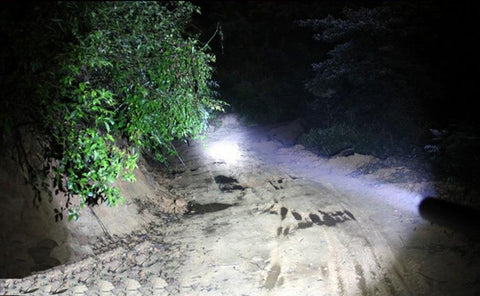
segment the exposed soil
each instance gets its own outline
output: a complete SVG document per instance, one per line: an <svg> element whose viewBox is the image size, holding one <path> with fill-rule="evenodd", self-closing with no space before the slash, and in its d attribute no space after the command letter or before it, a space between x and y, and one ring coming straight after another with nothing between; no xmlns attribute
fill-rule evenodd
<svg viewBox="0 0 480 296"><path fill-rule="evenodd" d="M152 214L154 203L137 196L138 215L148 211L150 223L144 229L128 235L118 236L99 245L95 254L80 261L50 269L25 278L0 281L0 293L42 295L61 291L86 295L386 295L480 295L479 229L475 210L435 200L422 203L421 216L418 208L425 196L437 196L439 186L432 181L427 167L410 160L379 160L373 157L357 154L329 159L321 158L299 146L287 146L292 138L287 124L282 128L276 125L274 138L269 127L242 126L232 114L224 117L219 125L209 131L206 138L177 146L180 158L173 159L169 170L170 178L166 179L165 172L151 171L167 195L173 196L172 206L178 215ZM283 129L289 141L281 141Z"/></svg>

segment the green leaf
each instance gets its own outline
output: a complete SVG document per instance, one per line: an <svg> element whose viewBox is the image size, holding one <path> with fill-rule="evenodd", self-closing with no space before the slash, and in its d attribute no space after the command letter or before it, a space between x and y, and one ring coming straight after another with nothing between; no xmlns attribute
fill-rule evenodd
<svg viewBox="0 0 480 296"><path fill-rule="evenodd" d="M212 73L210 62L214 60L198 44L197 40L185 37L185 20L189 18L195 7L187 2L172 2L172 8L156 2L86 2L78 5L83 9L59 11L57 18L65 17L65 32L72 32L64 41L55 39L61 52L52 55L49 81L55 82L42 85L43 100L45 108L45 128L51 133L47 138L52 140L51 146L56 148L54 156L60 164L55 177L55 186L66 183L65 193L74 198L80 198L80 209L69 210L68 215L69 220L78 218L78 211L96 196L113 206L123 201L123 195L112 185L118 177L134 182L139 154L135 151L151 150L162 162L171 151L170 141L188 136L195 136L205 128L209 110L221 110L223 103L212 99L212 92L207 85Z"/></svg>

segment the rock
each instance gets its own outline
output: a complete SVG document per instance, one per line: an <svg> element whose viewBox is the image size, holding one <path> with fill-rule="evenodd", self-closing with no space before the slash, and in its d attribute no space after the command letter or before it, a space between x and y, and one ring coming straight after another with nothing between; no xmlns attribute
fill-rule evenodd
<svg viewBox="0 0 480 296"><path fill-rule="evenodd" d="M50 294L61 294L68 291L69 287L70 286L66 283L60 283L60 285L54 289L52 286L50 289Z"/></svg>
<svg viewBox="0 0 480 296"><path fill-rule="evenodd" d="M105 264L104 267L106 269L109 271L114 272L116 272L118 269L122 264L123 263L119 260L112 260L114 261Z"/></svg>
<svg viewBox="0 0 480 296"><path fill-rule="evenodd" d="M163 289L168 286L168 284L163 278L157 277L152 279L153 288L156 290L160 290Z"/></svg>
<svg viewBox="0 0 480 296"><path fill-rule="evenodd" d="M98 282L98 286L101 292L109 292L113 290L114 288L113 284L107 281L103 280L99 280Z"/></svg>
<svg viewBox="0 0 480 296"><path fill-rule="evenodd" d="M53 267L61 265L61 262L55 258L48 256L38 259L37 257L35 264L32 266L31 270L34 271L41 271L46 270Z"/></svg>
<svg viewBox="0 0 480 296"><path fill-rule="evenodd" d="M128 291L133 291L138 290L141 286L139 282L133 279L126 279L126 287Z"/></svg>
<svg viewBox="0 0 480 296"><path fill-rule="evenodd" d="M11 253L9 257L13 258L16 264L28 263L30 266L33 265L33 258L28 254L24 252L17 252L13 254L13 257Z"/></svg>
<svg viewBox="0 0 480 296"><path fill-rule="evenodd" d="M135 261L137 265L142 266L143 266L143 265L149 258L149 256L145 254L139 254L139 255L135 257Z"/></svg>
<svg viewBox="0 0 480 296"><path fill-rule="evenodd" d="M88 290L88 288L84 285L78 285L73 288L73 293L76 294L85 294Z"/></svg>
<svg viewBox="0 0 480 296"><path fill-rule="evenodd" d="M52 285L48 284L43 287L43 292L46 293L50 294L50 293L52 289Z"/></svg>
<svg viewBox="0 0 480 296"><path fill-rule="evenodd" d="M80 282L86 282L87 280L90 281L92 276L91 271L87 270L84 270L80 272L75 274L75 279L76 279Z"/></svg>
<svg viewBox="0 0 480 296"><path fill-rule="evenodd" d="M71 243L70 246L71 253L71 257L76 258L80 258L94 255L94 253L92 249L89 245L76 243ZM69 258L70 260L73 258Z"/></svg>
<svg viewBox="0 0 480 296"><path fill-rule="evenodd" d="M34 282L30 279L28 279L20 283L20 291L28 291L32 289L32 286L34 289Z"/></svg>
<svg viewBox="0 0 480 296"><path fill-rule="evenodd" d="M14 284L14 280L12 279L7 279L3 282L4 288L10 288L15 286Z"/></svg>
<svg viewBox="0 0 480 296"><path fill-rule="evenodd" d="M18 248L20 247L24 247L26 242L28 242L28 237L25 233L19 232L10 232L9 235L10 241L12 245L12 247Z"/></svg>
<svg viewBox="0 0 480 296"><path fill-rule="evenodd" d="M186 208L188 204L188 202L183 198L179 198L175 200L175 206L178 208Z"/></svg>

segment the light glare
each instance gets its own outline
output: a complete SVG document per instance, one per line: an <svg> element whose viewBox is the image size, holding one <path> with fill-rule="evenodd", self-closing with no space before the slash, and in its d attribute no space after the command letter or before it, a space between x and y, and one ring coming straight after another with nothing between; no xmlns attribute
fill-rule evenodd
<svg viewBox="0 0 480 296"><path fill-rule="evenodd" d="M240 157L240 151L238 145L235 143L224 141L220 142L212 143L210 147L207 150L208 154L213 158L217 160L223 161L227 163L235 163Z"/></svg>

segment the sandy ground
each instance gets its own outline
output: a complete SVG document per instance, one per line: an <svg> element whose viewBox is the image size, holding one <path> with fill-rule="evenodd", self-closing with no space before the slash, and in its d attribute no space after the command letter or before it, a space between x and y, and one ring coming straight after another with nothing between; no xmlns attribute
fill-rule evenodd
<svg viewBox="0 0 480 296"><path fill-rule="evenodd" d="M79 262L54 268L23 279L0 280L0 294L46 295L61 292L70 295L348 295L480 295L479 241L475 231L452 230L426 221L419 214L418 207L424 196L435 194L434 187L427 177L409 178L408 167L394 165L373 170L370 174L361 173L377 161L373 157L360 155L327 159L320 158L299 146L285 146L281 139L281 127L275 127L275 136L268 127L244 127L232 116L226 116L218 127L212 128L205 139L177 146L180 157L170 167L171 179L161 185L176 198L180 209L186 200L190 211L180 218L166 221L162 214L143 231L124 237L104 246L104 251ZM286 138L291 139L286 126Z"/></svg>

